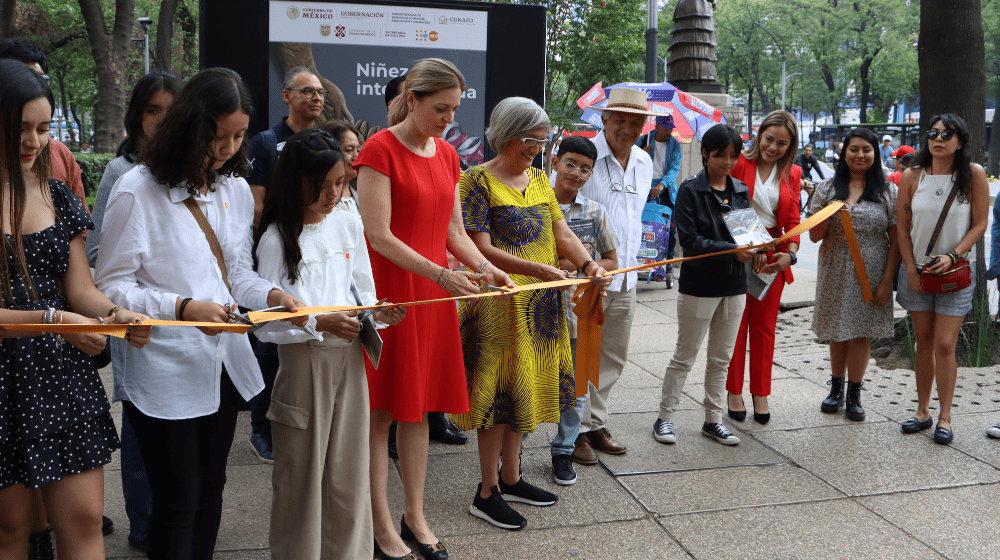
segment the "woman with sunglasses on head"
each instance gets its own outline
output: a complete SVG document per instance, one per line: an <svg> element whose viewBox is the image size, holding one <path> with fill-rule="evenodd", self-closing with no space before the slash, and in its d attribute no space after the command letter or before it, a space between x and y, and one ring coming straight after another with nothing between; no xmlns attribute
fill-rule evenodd
<svg viewBox="0 0 1000 560"><path fill-rule="evenodd" d="M957 371L955 352L958 337L965 315L972 309L976 275L971 273L971 286L945 294L928 294L921 287L921 270L942 274L953 268L967 255L971 266L975 259L974 246L986 232L989 209L989 188L984 169L979 165L971 162L968 127L963 119L953 114L941 114L931 118L925 142L916 156L915 166L903 172L896 209L902 265L897 300L911 315L916 337L915 373L917 386L918 406L916 415L902 424L902 433L915 433L933 426L930 408L931 390L936 381L940 410L933 440L945 445L952 441L951 414ZM939 218L947 205L947 216L938 229Z"/></svg>
<svg viewBox="0 0 1000 560"><path fill-rule="evenodd" d="M108 203L96 271L98 283L116 303L140 309L156 319L228 323L237 311L237 302L254 310L282 306L295 311L302 303L257 275L252 268L250 235L254 204L248 185L242 177L247 167L247 140L245 135L253 108L249 90L237 73L224 67L199 71L183 88L139 156L140 165L123 175ZM208 327L162 327L144 353L127 352L121 390L124 411L132 425L147 473L154 503L149 535L150 559L211 559L221 519L226 466L239 408L263 389L263 380L247 337ZM304 324L306 317L292 321Z"/></svg>
<svg viewBox="0 0 1000 560"><path fill-rule="evenodd" d="M555 289L526 291L507 298L489 298L460 303L460 318L470 412L452 416L462 430L478 430L481 482L469 510L473 515L508 531L525 528L526 519L506 503L513 501L539 506L552 506L559 497L525 481L521 476L520 451L522 436L534 431L539 423L559 423L560 411L568 411L576 405L573 359L562 301L569 295ZM546 174L530 164L543 151L550 132L550 122L543 108L529 98L513 97L502 100L492 112L486 138L498 157L463 174L460 186L465 229L487 259L512 276L517 285L564 280L571 274L559 268L559 255L566 255L577 269L596 281L603 293L613 279L598 265L566 223ZM501 453L504 459L498 475Z"/></svg>
<svg viewBox="0 0 1000 560"><path fill-rule="evenodd" d="M829 340L832 376L830 394L821 404L822 412L835 413L846 403L845 415L849 420L862 421L866 417L860 398L863 378L869 362L872 337L893 337L892 285L898 266L895 201L897 196L895 186L886 181L876 160L879 156L878 138L867 128L854 128L845 137L843 150L833 178L818 184L809 211L811 216L832 202L841 201L846 205L831 217L809 231L810 241L820 242L815 308L812 327L818 338ZM841 218L846 213L851 219L875 301L865 302ZM845 376L849 377L845 396Z"/></svg>
<svg viewBox="0 0 1000 560"><path fill-rule="evenodd" d="M417 62L406 75L401 94L390 103L389 127L369 138L357 160L359 204L365 227L377 292L393 301L403 302L478 294L480 280L494 286L514 286L508 275L487 262L464 229L458 191L460 172L458 153L440 137L453 120L465 87L463 75L451 62L431 57ZM422 508L429 442L427 412L436 411L455 414L469 411L456 306L440 304L410 308L407 321L381 331L384 342L379 368L366 362L372 413L370 438L372 505L376 548L388 558L416 557L402 539L415 543L426 560L438 560L449 556L428 526ZM399 535L396 531L388 508L388 432L393 419L398 420L398 449L406 507ZM477 273L447 269L448 250Z"/></svg>
<svg viewBox="0 0 1000 560"><path fill-rule="evenodd" d="M732 360L729 366L727 381L729 416L738 421L746 420L746 409L742 397L748 345L750 386L754 409L753 420L765 425L771 417L766 396L770 395L776 324L784 285L794 282L791 267L796 263L799 240L797 236L777 247L777 251L757 256L753 266L763 274L777 274L763 300L748 296ZM795 119L789 112L778 110L770 113L763 119L751 147L743 151L731 174L749 188L752 207L772 237L777 238L787 233L800 223L802 169L794 164L798 131Z"/></svg>
<svg viewBox="0 0 1000 560"><path fill-rule="evenodd" d="M23 558L28 548L29 520L35 495L40 494L56 536L60 558L104 558L104 542L101 534L104 480L103 466L109 463L119 442L106 395L92 357L104 350L105 336L93 333L67 333L62 336L7 330L0 345L0 505L0 558ZM0 324L75 324L134 323L149 318L114 305L94 284L86 259L83 232L93 226L83 203L62 183L51 178L49 131L55 101L49 88L37 73L18 61L0 59L0 229L6 239L0 245ZM148 343L151 326L129 326L126 339L136 349Z"/></svg>
<svg viewBox="0 0 1000 560"><path fill-rule="evenodd" d="M274 434L273 502L271 516L270 545L273 559L354 559L371 557L374 553L369 478L369 454L357 450L367 448L369 436L369 404L367 382L359 335L364 327L357 312L312 315L305 327L277 332L257 331L260 340L277 344L280 364L268 412ZM309 127L288 138L274 169L265 201L257 253L260 275L303 300L333 306L375 305L377 299L361 221L347 212L335 211L345 182L345 155L331 134ZM380 326L397 325L405 315L405 308L388 308L372 314L372 319Z"/></svg>

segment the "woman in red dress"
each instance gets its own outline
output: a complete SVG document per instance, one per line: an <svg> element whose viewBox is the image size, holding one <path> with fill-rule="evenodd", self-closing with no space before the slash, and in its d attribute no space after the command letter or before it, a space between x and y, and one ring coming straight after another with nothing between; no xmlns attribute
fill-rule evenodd
<svg viewBox="0 0 1000 560"><path fill-rule="evenodd" d="M802 169L793 163L797 153L795 146L798 136L796 121L789 112L778 110L767 115L762 122L751 147L743 152L731 174L749 186L751 205L774 239L785 234L800 223L800 216ZM770 419L767 397L770 393L777 316L784 285L794 282L790 266L796 263L799 240L798 236L778 246L778 250L758 257L755 264L764 274L778 273L762 301L749 295L728 373L727 388L729 395L729 416L741 422L746 418L746 409L742 399L748 334L750 341L750 391L752 395L755 421L765 425Z"/></svg>
<svg viewBox="0 0 1000 560"><path fill-rule="evenodd" d="M440 137L453 120L465 87L463 75L452 63L441 59L423 59L408 72L401 94L390 105L389 127L367 140L354 166L358 171L358 194L377 291L396 303L477 294L480 280L494 286L515 286L508 276L487 262L465 231L457 189L461 171L456 150ZM469 411L456 305L443 303L408 308L408 321L380 331L384 344L378 370L368 361L367 370L372 411L370 437L372 504L376 549L389 558L408 558L410 552L403 539L413 542L426 560L448 558L448 553L428 527L422 511L428 448L427 411L461 413ZM387 443L389 424L398 419L398 448L406 506L400 533L396 532L389 511L386 492L388 466ZM447 250L478 273L447 269Z"/></svg>

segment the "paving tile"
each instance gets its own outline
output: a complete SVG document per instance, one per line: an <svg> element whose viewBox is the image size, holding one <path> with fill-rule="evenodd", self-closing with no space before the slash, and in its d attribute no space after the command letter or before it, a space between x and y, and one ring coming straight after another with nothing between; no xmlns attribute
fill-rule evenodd
<svg viewBox="0 0 1000 560"><path fill-rule="evenodd" d="M446 543L451 557L459 559L496 560L527 559L552 560L578 559L603 560L632 560L643 558L670 560L691 559L689 555L682 549L653 521L646 519L637 521L605 523L595 527L562 527L539 530L527 530L515 532L497 530L484 534L458 536L449 538Z"/></svg>
<svg viewBox="0 0 1000 560"><path fill-rule="evenodd" d="M997 525L995 515L983 514L989 511L995 511L1000 499L1000 484L923 491L862 498L857 501L901 529L926 543L949 558L958 559L975 559L1000 558L1000 526Z"/></svg>
<svg viewBox="0 0 1000 560"><path fill-rule="evenodd" d="M983 483L1000 481L1000 471L948 446L940 446L924 435L901 435L897 424L886 422L846 426L811 428L792 431L767 431L755 433L755 437L847 495L855 496Z"/></svg>
<svg viewBox="0 0 1000 560"><path fill-rule="evenodd" d="M918 540L848 499L814 503L785 505L663 517L659 518L660 524L697 560L720 560L757 558L835 560L847 558L877 558L884 560L940 559L944 558Z"/></svg>
<svg viewBox="0 0 1000 560"><path fill-rule="evenodd" d="M988 437L985 433L986 429L1000 421L1000 413L992 412L988 413L958 414L952 416L952 427L955 438L949 446L1000 469L1000 440ZM927 430L927 436L932 437L932 430Z"/></svg>
<svg viewBox="0 0 1000 560"><path fill-rule="evenodd" d="M662 312L649 306L641 302L636 305L633 320L633 325L646 325L670 323L676 323L676 314L670 314Z"/></svg>
<svg viewBox="0 0 1000 560"><path fill-rule="evenodd" d="M911 370L872 368L866 376L866 387L871 397L871 403L880 413L897 421L901 422L915 415L917 404L915 373ZM1000 375L996 367L980 368L959 367L957 372L956 387L952 407L952 415L1000 411ZM931 407L933 415L937 417L938 405L936 387L932 393Z"/></svg>
<svg viewBox="0 0 1000 560"><path fill-rule="evenodd" d="M669 302L674 310L676 309L676 301L678 294L676 284L677 276L675 276L675 287L672 289L666 289L662 283L646 285L645 282L640 282L637 286L637 301L642 303L659 302ZM677 270L675 267L675 274Z"/></svg>
<svg viewBox="0 0 1000 560"><path fill-rule="evenodd" d="M771 465L702 470L618 477L618 481L632 493L647 509L656 514L667 515L811 501L840 498L844 495L805 470L789 464Z"/></svg>
<svg viewBox="0 0 1000 560"><path fill-rule="evenodd" d="M615 456L598 453L601 463L612 473L616 475L663 472L786 462L785 458L748 436L738 434L742 441L738 446L724 446L701 435L700 431L704 420L704 412L700 409L678 411L675 425L679 441L675 444L662 444L654 440L651 432L653 423L657 417L656 413L611 414L608 423L608 427L615 439L629 447L626 454ZM732 423L726 421L727 425L732 429Z"/></svg>
<svg viewBox="0 0 1000 560"><path fill-rule="evenodd" d="M620 378L616 383L614 388L620 387L633 389L644 388L659 388L662 384L662 379L648 372L633 362L627 362Z"/></svg>
<svg viewBox="0 0 1000 560"><path fill-rule="evenodd" d="M571 486L559 486L552 480L551 455L548 449L525 449L522 461L523 478L530 483L554 493L561 498L553 507L534 507L522 504L511 505L527 518L530 529L539 529L573 525L586 525L643 518L646 514L630 494L601 468L577 466L578 482ZM430 526L438 537L443 539L457 535L488 534L508 534L505 530L497 528L471 515L468 511L480 480L479 456L474 454L432 455L428 462L427 489L425 496L425 513Z"/></svg>
<svg viewBox="0 0 1000 560"><path fill-rule="evenodd" d="M429 441L429 455L442 455L460 453L478 453L477 433L476 429L462 432L468 437L467 444L460 445L446 444L434 441ZM524 448L532 448L547 447L556 434L557 428L555 424L539 424L535 433L531 434L523 443Z"/></svg>
<svg viewBox="0 0 1000 560"><path fill-rule="evenodd" d="M629 355L636 353L644 353L668 351L672 353L676 343L678 326L676 322L671 323L644 325L633 325L631 331L628 350Z"/></svg>

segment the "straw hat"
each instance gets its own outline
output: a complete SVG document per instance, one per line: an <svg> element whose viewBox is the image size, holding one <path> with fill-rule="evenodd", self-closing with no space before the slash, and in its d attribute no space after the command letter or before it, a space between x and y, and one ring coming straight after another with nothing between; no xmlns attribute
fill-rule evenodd
<svg viewBox="0 0 1000 560"><path fill-rule="evenodd" d="M655 113L647 109L647 95L644 91L628 88L616 88L612 89L606 106L602 108L594 106L590 107L598 112L613 111L645 115L648 116L659 116L663 113Z"/></svg>

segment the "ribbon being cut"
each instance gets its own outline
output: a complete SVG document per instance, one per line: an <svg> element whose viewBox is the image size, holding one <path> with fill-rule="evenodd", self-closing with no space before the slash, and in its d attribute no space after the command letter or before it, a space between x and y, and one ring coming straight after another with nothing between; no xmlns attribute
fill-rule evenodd
<svg viewBox="0 0 1000 560"><path fill-rule="evenodd" d="M589 278L576 278L518 286L514 288L471 295L410 302L393 302L384 306L412 306L502 296L523 291L577 286L573 297L574 311L579 318L577 346L576 385L578 397L587 393L588 384L598 382L602 326L604 321L601 297ZM315 306L299 308L296 312L248 312L248 318L254 325L246 324L153 320L145 321L145 325L176 327L207 327L243 335L253 326L266 322L323 313L358 311L375 309L379 306ZM766 244L744 247L708 254L660 261L608 272L611 275L654 268L665 265L752 249L768 247L786 241L807 231L829 218L845 205L837 200L801 223L783 236ZM95 333L124 338L128 324L103 325L55 324L3 324L0 328L10 330L55 333ZM850 217L847 213L841 215L866 303L872 300L871 290L850 221Z"/></svg>

